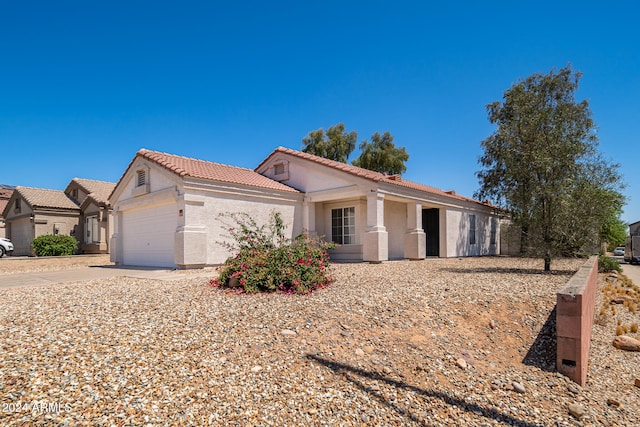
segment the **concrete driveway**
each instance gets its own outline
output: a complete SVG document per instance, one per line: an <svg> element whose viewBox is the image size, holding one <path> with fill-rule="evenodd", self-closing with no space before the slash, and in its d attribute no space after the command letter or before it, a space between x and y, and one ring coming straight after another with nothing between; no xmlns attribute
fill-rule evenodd
<svg viewBox="0 0 640 427"><path fill-rule="evenodd" d="M125 277L129 277L160 280L166 281L171 280L179 280L189 278L213 278L217 276L216 270L186 271L139 267L94 266L96 267L84 267L72 269L51 271L41 271L6 274L0 274L0 289L5 289L32 286L39 286L63 283L80 282L106 278Z"/></svg>
<svg viewBox="0 0 640 427"><path fill-rule="evenodd" d="M625 263L621 263L621 265L623 272L635 285L640 286L640 265L632 265Z"/></svg>

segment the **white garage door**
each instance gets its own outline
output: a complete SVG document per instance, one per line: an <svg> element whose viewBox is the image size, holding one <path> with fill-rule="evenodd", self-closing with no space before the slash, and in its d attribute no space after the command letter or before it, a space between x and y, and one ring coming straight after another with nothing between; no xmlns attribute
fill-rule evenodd
<svg viewBox="0 0 640 427"><path fill-rule="evenodd" d="M123 264L128 265L170 267L175 267L174 256L174 242L177 223L177 209L174 203L124 212L122 217L123 243Z"/></svg>

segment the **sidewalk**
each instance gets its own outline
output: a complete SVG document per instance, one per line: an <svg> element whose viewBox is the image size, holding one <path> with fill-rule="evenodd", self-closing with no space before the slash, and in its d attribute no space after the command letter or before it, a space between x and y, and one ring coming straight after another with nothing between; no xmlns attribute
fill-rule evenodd
<svg viewBox="0 0 640 427"><path fill-rule="evenodd" d="M84 267L75 269L7 274L0 274L0 289L6 289L22 287L37 286L65 283L89 281L99 279L119 277L129 277L167 281L179 280L193 278L216 278L217 272L213 270L204 270L196 272L185 270L175 270L159 269L140 267L130 267L122 268L110 266L104 266L102 267Z"/></svg>

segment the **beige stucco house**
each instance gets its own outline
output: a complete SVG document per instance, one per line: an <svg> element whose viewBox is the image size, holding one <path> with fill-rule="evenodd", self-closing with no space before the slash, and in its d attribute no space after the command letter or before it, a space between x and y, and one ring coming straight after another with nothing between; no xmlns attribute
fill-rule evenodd
<svg viewBox="0 0 640 427"><path fill-rule="evenodd" d="M281 213L291 237L304 232L316 234L341 245L330 254L333 260L379 262L395 259L422 259L428 256L443 257L494 255L500 253L500 223L498 213L494 207L457 194L405 180L398 176L390 176L285 148L278 148L253 170L141 149L129 165L110 197L113 213L113 235L111 241L111 260L120 264L160 266L184 268L220 264L230 255L221 243L227 239L220 215L231 212L248 212L258 223L266 222L273 209Z"/></svg>
<svg viewBox="0 0 640 427"><path fill-rule="evenodd" d="M72 236L78 240L79 253L109 253L108 243L111 232L109 227L110 207L108 197L115 187L115 183L84 179L74 178L64 191L17 186L2 211L6 226L5 233L15 246L13 256L33 255L31 244L34 238L48 234L60 234Z"/></svg>
<svg viewBox="0 0 640 427"><path fill-rule="evenodd" d="M80 213L80 207L66 195L63 191L17 186L3 212L6 223L6 235L12 242L14 246L13 256L33 255L31 243L35 237L47 234L53 234L74 235Z"/></svg>
<svg viewBox="0 0 640 427"><path fill-rule="evenodd" d="M73 178L64 191L80 208L80 215L76 229L75 236L79 242L79 246L80 252L85 254L100 253L109 253L109 239L111 234L109 221L111 210L108 200L109 196L115 187L115 183L79 178Z"/></svg>

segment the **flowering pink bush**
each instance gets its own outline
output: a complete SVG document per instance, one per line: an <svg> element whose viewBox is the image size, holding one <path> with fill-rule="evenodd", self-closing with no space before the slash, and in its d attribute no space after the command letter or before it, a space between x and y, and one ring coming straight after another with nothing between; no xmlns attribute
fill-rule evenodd
<svg viewBox="0 0 640 427"><path fill-rule="evenodd" d="M284 225L279 214L274 212L268 225L259 227L248 215L229 215L239 226L228 229L235 241L236 255L227 259L224 265L220 268L219 277L211 282L214 286L228 287L235 283L248 293L276 291L291 293L305 294L326 286L331 283L328 250L335 245L302 234L294 239L285 239L284 234Z"/></svg>

